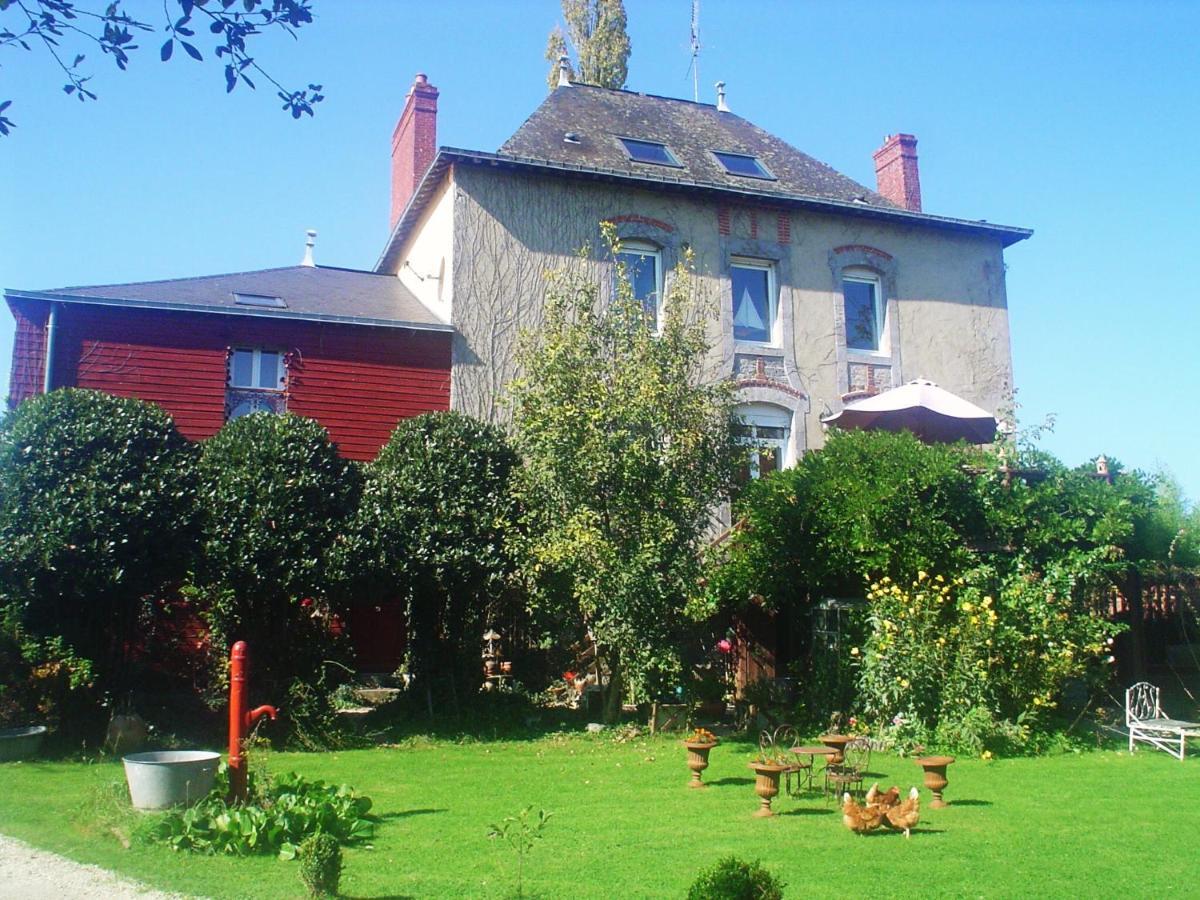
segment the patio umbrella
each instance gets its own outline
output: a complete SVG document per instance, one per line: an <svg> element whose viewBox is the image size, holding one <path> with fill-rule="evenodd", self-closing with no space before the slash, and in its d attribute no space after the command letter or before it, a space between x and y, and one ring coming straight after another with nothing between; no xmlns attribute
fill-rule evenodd
<svg viewBox="0 0 1200 900"><path fill-rule="evenodd" d="M894 431L909 430L922 441L948 443L963 439L975 444L990 443L994 438L998 422L992 414L924 379L918 379L902 386L850 403L840 412L822 419L825 424L847 429L870 429Z"/></svg>

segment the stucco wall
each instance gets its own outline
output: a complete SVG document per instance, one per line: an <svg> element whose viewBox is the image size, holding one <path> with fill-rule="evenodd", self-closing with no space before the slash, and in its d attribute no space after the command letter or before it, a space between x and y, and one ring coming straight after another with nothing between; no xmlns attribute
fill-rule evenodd
<svg viewBox="0 0 1200 900"><path fill-rule="evenodd" d="M576 250L599 243L599 221L614 218L624 236L653 240L663 246L666 268L686 246L694 253L700 289L713 303L710 332L714 347L708 368L714 378L736 376L746 400L775 403L795 413L794 451L822 444L821 414L837 410L865 364L880 388L924 376L992 411L1003 406L1011 388L1011 366L1002 252L998 241L926 228L890 225L822 214L749 207L722 207L713 202L571 180L460 166L455 173L453 323L457 329L453 358L452 406L477 416L503 421L502 388L515 372L515 342L519 329L537 325L544 292L544 271L565 265L579 265ZM728 265L732 255L765 258L775 261L781 317L781 345L775 349L733 343ZM891 351L880 356L845 350L839 266L877 263L887 302ZM590 263L599 281L607 277L606 264Z"/></svg>

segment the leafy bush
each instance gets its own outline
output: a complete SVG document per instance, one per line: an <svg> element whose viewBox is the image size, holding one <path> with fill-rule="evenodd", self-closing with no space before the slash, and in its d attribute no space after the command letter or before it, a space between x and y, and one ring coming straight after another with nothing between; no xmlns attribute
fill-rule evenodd
<svg viewBox="0 0 1200 900"><path fill-rule="evenodd" d="M321 669L322 661L344 654L346 645L330 632L336 610L330 603L328 566L331 549L355 503L358 480L354 468L338 456L322 425L300 416L262 413L234 419L204 444L199 464L202 553L195 572L197 593L207 596L206 618L212 630L213 702L220 702L225 690L226 662L231 643L245 639L250 646L255 691L261 696L280 699L297 678L310 683Z"/></svg>
<svg viewBox="0 0 1200 900"><path fill-rule="evenodd" d="M872 586L869 595L871 631L864 648L850 651L861 655L860 702L867 715L877 721L894 720L895 714L934 733L938 743L970 753L1019 745L1061 695L1068 682L1105 678L1109 639L1119 629L1090 607L1080 587L1096 566L1088 555L1073 555L1042 572L1023 570L1004 577L988 566L952 580L923 572L906 588L886 579Z"/></svg>
<svg viewBox="0 0 1200 900"><path fill-rule="evenodd" d="M688 891L688 900L782 900L785 883L763 866L759 861L749 862L732 855L720 860L709 868L702 870Z"/></svg>
<svg viewBox="0 0 1200 900"><path fill-rule="evenodd" d="M214 791L205 799L190 808L170 811L149 830L151 840L165 843L173 849L205 853L223 853L241 856L276 852L282 859L295 859L300 842L318 833L327 834L340 843L354 843L372 838L375 824L366 817L373 803L369 798L356 794L350 787L328 785L321 781L310 781L293 773L271 780L265 787L252 783L250 791L255 800L246 804L230 804L225 799L228 789L226 769L222 764L222 774Z"/></svg>
<svg viewBox="0 0 1200 900"><path fill-rule="evenodd" d="M342 852L337 840L328 834L319 833L304 840L300 845L298 854L301 865L301 877L311 896L319 898L337 896L342 866Z"/></svg>
<svg viewBox="0 0 1200 900"><path fill-rule="evenodd" d="M347 582L368 598L402 597L406 606L408 671L418 682L435 675L454 680L466 692L478 688L479 643L486 626L498 620L513 564L508 541L516 519L516 506L510 482L518 460L499 429L458 413L431 413L401 421L374 463L368 464L359 510L348 530L351 538L340 551Z"/></svg>
<svg viewBox="0 0 1200 900"><path fill-rule="evenodd" d="M140 619L151 614L147 599L184 575L194 547L194 449L175 429L168 415L155 404L86 390L62 389L27 400L5 418L0 430L0 602L8 607L7 622L21 641L62 640L61 652L91 661L104 686L115 692L129 686L129 655L137 643Z"/></svg>

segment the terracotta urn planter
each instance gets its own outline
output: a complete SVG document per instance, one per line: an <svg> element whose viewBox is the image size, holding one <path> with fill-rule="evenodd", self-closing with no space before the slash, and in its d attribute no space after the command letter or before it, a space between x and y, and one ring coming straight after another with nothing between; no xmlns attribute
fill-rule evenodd
<svg viewBox="0 0 1200 900"><path fill-rule="evenodd" d="M706 786L702 781L702 772L709 766L709 752L717 745L716 741L710 742L682 741L688 752L687 766L691 771L691 779L688 786L695 789L705 788Z"/></svg>
<svg viewBox="0 0 1200 900"><path fill-rule="evenodd" d="M750 767L756 776L755 791L761 802L760 808L752 815L756 817L770 817L775 815L771 808L772 799L779 794L781 774L789 770L790 766L765 763L750 763Z"/></svg>
<svg viewBox="0 0 1200 900"><path fill-rule="evenodd" d="M830 734L817 738L820 742L834 751L834 755L829 760L830 765L841 765L844 761L844 749L846 745L854 739L854 735Z"/></svg>
<svg viewBox="0 0 1200 900"><path fill-rule="evenodd" d="M949 804L943 800L942 793L948 782L946 775L946 767L956 761L954 756L927 756L914 760L924 769L924 784L933 794L932 808L944 808Z"/></svg>

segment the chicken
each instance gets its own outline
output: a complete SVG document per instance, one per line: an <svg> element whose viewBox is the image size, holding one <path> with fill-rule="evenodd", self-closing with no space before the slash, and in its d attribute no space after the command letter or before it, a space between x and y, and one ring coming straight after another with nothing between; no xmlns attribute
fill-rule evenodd
<svg viewBox="0 0 1200 900"><path fill-rule="evenodd" d="M919 793L917 787L912 787L907 799L903 802L884 811L883 815L889 827L903 831L906 838L910 837L911 829L919 823Z"/></svg>
<svg viewBox="0 0 1200 900"><path fill-rule="evenodd" d="M879 785L875 782L867 792L865 798L865 805L868 807L876 806L886 810L897 805L899 802L900 793L898 788L894 786L890 787L887 792L880 793L878 789Z"/></svg>
<svg viewBox="0 0 1200 900"><path fill-rule="evenodd" d="M857 834L864 834L877 828L881 823L885 811L877 806L860 806L847 791L843 796L843 822L849 829Z"/></svg>

